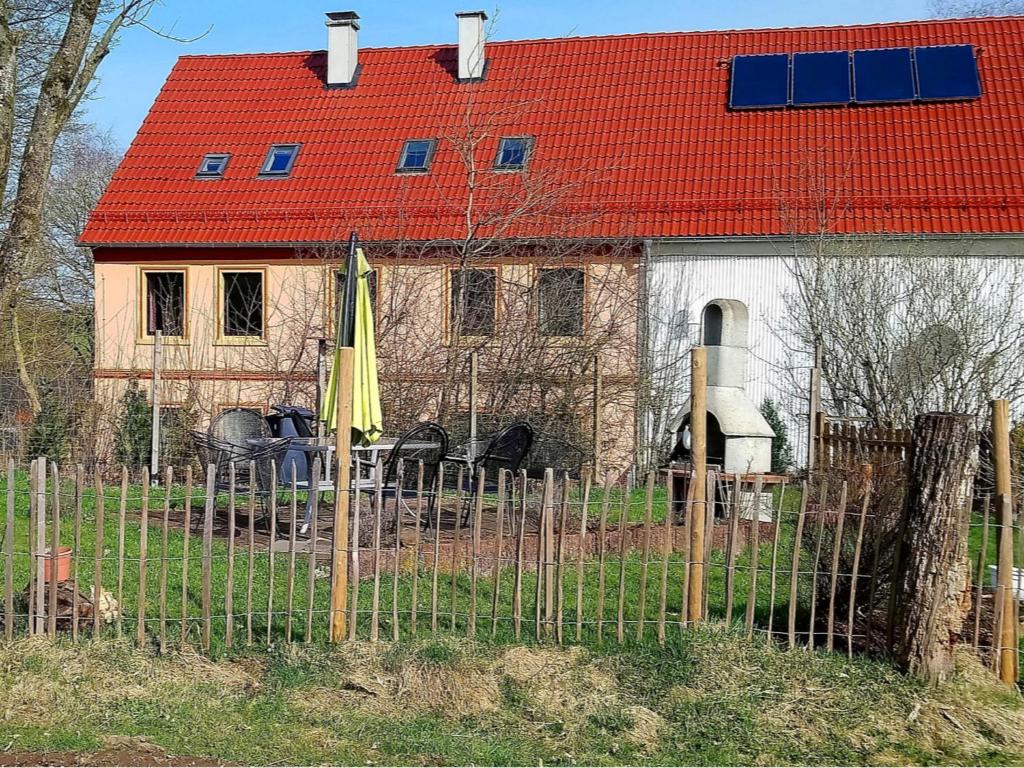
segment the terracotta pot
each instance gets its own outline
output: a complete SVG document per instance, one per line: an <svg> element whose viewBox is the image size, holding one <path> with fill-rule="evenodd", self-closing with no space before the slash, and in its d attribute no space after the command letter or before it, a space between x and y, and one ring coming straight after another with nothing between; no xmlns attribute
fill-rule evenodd
<svg viewBox="0 0 1024 768"><path fill-rule="evenodd" d="M51 578L51 570L53 561L56 560L57 576L57 581L61 582L69 580L71 576L71 563L73 550L69 547L59 547L55 559L52 555L50 549L45 550L44 555L44 580L48 583Z"/></svg>

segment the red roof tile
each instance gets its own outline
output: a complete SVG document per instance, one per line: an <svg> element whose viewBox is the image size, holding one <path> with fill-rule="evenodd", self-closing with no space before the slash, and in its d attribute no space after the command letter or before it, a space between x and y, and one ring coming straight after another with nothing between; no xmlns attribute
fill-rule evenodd
<svg viewBox="0 0 1024 768"><path fill-rule="evenodd" d="M823 199L833 212L828 225L837 232L948 233L1024 231L1024 17L826 28L658 34L490 43L487 79L474 85L453 82L454 46L361 49L361 73L354 89L324 89L324 52L184 57L177 63L82 235L87 244L212 244L325 242L342 239L354 227L366 240L451 238L463 235L467 175L451 138L465 133L467 120L486 136L476 149L475 162L484 169L492 163L499 135L537 136L528 174L481 174L475 210L508 222L505 212L525 196L534 201L504 234L515 236L669 237L785 234L813 227L814 211ZM741 112L727 111L728 59L737 54L960 43L977 46L983 98L970 102ZM406 138L440 137L429 175L399 175L393 171ZM270 143L302 143L291 177L256 178ZM195 179L194 174L204 152L232 152L225 179Z"/></svg>

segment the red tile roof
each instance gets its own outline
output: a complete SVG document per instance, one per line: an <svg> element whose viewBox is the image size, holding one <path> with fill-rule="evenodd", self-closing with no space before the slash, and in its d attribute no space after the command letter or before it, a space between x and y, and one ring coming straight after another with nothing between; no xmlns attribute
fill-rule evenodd
<svg viewBox="0 0 1024 768"><path fill-rule="evenodd" d="M454 83L454 46L361 49L361 73L354 89L324 89L324 52L181 57L82 234L87 244L214 244L330 242L356 228L364 240L457 238L464 234L468 175L451 138L468 133L480 138L473 158L482 170L491 165L500 134L537 137L528 174L479 173L473 211L508 236L750 236L814 230L817 209L826 208L828 228L837 232L968 233L1024 232L1024 17L823 28L657 34L490 43L488 77L480 84ZM735 112L727 111L728 60L736 54L959 43L976 45L984 95L970 102ZM439 137L432 168L426 176L394 173L405 139ZM256 178L270 143L302 143L291 177ZM196 180L194 172L206 152L233 153L224 179Z"/></svg>

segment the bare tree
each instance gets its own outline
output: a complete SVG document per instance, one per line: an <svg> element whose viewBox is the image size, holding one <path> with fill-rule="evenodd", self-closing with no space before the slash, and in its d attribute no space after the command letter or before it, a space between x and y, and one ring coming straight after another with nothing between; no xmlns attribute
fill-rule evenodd
<svg viewBox="0 0 1024 768"><path fill-rule="evenodd" d="M935 253L935 246L924 239L895 240L891 238L834 238L812 253L790 259L796 286L789 300L795 310L789 318L789 330L807 349L822 344L824 381L831 412L843 416L864 416L877 426L893 427L909 425L917 413L937 410L982 415L991 397L1004 397L1018 403L1024 395L1024 272L1017 260L973 257L961 253Z"/></svg>

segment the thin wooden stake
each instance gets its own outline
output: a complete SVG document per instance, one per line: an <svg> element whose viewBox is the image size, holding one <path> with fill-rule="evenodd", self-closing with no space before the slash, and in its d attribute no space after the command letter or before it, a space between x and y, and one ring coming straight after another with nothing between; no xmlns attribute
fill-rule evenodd
<svg viewBox="0 0 1024 768"><path fill-rule="evenodd" d="M320 456L316 455L313 460L312 473L309 491L312 495L311 521L310 532L310 545L307 570L307 601L304 639L307 644L312 642L313 619L315 602L316 571L319 505L319 487L322 468Z"/></svg>
<svg viewBox="0 0 1024 768"><path fill-rule="evenodd" d="M296 568L297 532L298 522L297 499L297 469L294 461L290 463L291 471L290 525L288 547L288 558L286 574L286 608L285 629L286 643L292 643L295 574Z"/></svg>
<svg viewBox="0 0 1024 768"><path fill-rule="evenodd" d="M440 550L440 531L444 484L444 462L439 464L435 487L436 491L435 502L436 509L435 515L431 586L431 635L435 638L438 627L438 585Z"/></svg>
<svg viewBox="0 0 1024 768"><path fill-rule="evenodd" d="M655 473L652 471L648 473L645 501L643 527L642 554L640 568L640 591L638 603L637 626L637 640L642 641L644 636L648 569L650 550L653 498L655 482Z"/></svg>
<svg viewBox="0 0 1024 768"><path fill-rule="evenodd" d="M373 572L373 585L371 611L371 633L370 638L371 642L377 642L379 637L380 576L381 572L381 524L383 501L382 491L383 463L378 459L375 469L374 525L373 536L373 551L374 555Z"/></svg>
<svg viewBox="0 0 1024 768"><path fill-rule="evenodd" d="M27 611L27 624L26 631L28 636L34 635L36 630L35 619L35 612L38 571L37 567L36 520L36 487L38 478L37 463L38 459L34 459L30 462L28 479L29 483L29 522L27 535L29 560L28 564L29 572Z"/></svg>
<svg viewBox="0 0 1024 768"><path fill-rule="evenodd" d="M808 490L806 479L801 485L801 497L794 540L791 565L788 622L788 640L790 650L796 646L796 634L795 630L798 592L800 552L807 505L807 498Z"/></svg>
<svg viewBox="0 0 1024 768"><path fill-rule="evenodd" d="M104 545L105 539L105 499L103 483L99 467L94 466L94 490L95 496L94 511L95 523L94 546L93 599L93 636L99 638L103 623L103 618L99 609L102 593Z"/></svg>
<svg viewBox="0 0 1024 768"><path fill-rule="evenodd" d="M619 535L619 571L617 609L616 634L617 642L621 645L624 641L624 616L626 572L627 535L626 526L629 509L629 495L628 490L624 485L622 489L620 515L618 531Z"/></svg>
<svg viewBox="0 0 1024 768"><path fill-rule="evenodd" d="M584 605L583 601L584 587L584 565L586 545L589 506L593 475L589 470L584 479L581 516L576 575L576 642L581 641L584 616Z"/></svg>
<svg viewBox="0 0 1024 768"><path fill-rule="evenodd" d="M815 641L817 592L817 580L820 563L820 559L823 541L825 510L828 498L828 478L824 478L817 511L816 544L812 570L812 577L808 639L808 648L813 650Z"/></svg>
<svg viewBox="0 0 1024 768"><path fill-rule="evenodd" d="M450 629L454 631L456 624L457 602L457 581L459 561L459 551L461 535L461 523L463 512L463 483L464 477L463 468L459 467L457 476L456 495L457 500L452 549L450 583Z"/></svg>
<svg viewBox="0 0 1024 768"><path fill-rule="evenodd" d="M234 575L236 524L236 467L232 461L229 466L228 530L227 537L227 555L224 600L225 626L225 648L233 648L234 628Z"/></svg>
<svg viewBox="0 0 1024 768"><path fill-rule="evenodd" d="M786 480L784 479L781 485L779 502L774 521L774 528L771 561L769 610L768 619L768 637L770 641L773 636L774 613L777 591L777 580L778 554L782 524L782 518L786 489Z"/></svg>
<svg viewBox="0 0 1024 768"><path fill-rule="evenodd" d="M253 629L253 612L254 575L255 555L255 528L256 486L257 468L255 460L249 462L250 488L248 510L248 543L246 601L246 636L248 645L252 645L254 640ZM271 476L271 488L276 487L276 477Z"/></svg>
<svg viewBox="0 0 1024 768"><path fill-rule="evenodd" d="M567 473L563 473L562 490L560 504L558 539L555 555L556 559L556 572L555 579L557 596L556 603L556 638L559 645L563 643L564 582L563 569L566 530L568 522L568 514L570 481Z"/></svg>
<svg viewBox="0 0 1024 768"><path fill-rule="evenodd" d="M203 526L201 588L202 618L201 643L203 650L209 650L211 642L212 566L213 520L216 507L216 467L213 463L207 466L206 479L206 494L204 502L204 513Z"/></svg>
<svg viewBox="0 0 1024 768"><path fill-rule="evenodd" d="M401 543L403 526L402 522L401 495L404 484L404 461L399 459L397 471L397 483L394 501L395 517L395 537L391 604L392 612L392 638L395 643L399 640L399 588Z"/></svg>
<svg viewBox="0 0 1024 768"><path fill-rule="evenodd" d="M705 486L704 514L704 530L712 534L704 536L704 546L702 556L702 576L703 582L701 592L703 598L702 603L702 620L707 621L710 617L710 605L709 596L711 576L711 566L714 537L714 520L717 474L712 470L708 470L706 474Z"/></svg>
<svg viewBox="0 0 1024 768"><path fill-rule="evenodd" d="M521 639L522 612L522 592L523 570L525 551L525 528L527 505L527 482L525 470L520 470L520 506L516 545L514 585L513 583L513 615L514 637L517 642Z"/></svg>
<svg viewBox="0 0 1024 768"><path fill-rule="evenodd" d="M606 546L606 525L610 502L611 486L611 474L606 472L603 490L603 496L599 524L598 557L598 584L597 607L597 641L599 645L603 642L604 608L605 600L605 568Z"/></svg>
<svg viewBox="0 0 1024 768"><path fill-rule="evenodd" d="M129 489L129 474L126 466L122 465L118 521L117 548L117 582L116 587L117 593L116 598L119 608L116 624L116 634L119 639L122 635L123 627L124 587L125 565L125 536L127 500Z"/></svg>
<svg viewBox="0 0 1024 768"><path fill-rule="evenodd" d="M360 581L360 554L359 550L361 511L361 495L359 491L359 485L361 481L363 463L358 453L355 453L354 459L355 481L356 489L354 495L355 510L352 516L351 539L350 545L351 579L350 615L348 623L348 640L355 641L357 634L357 627Z"/></svg>
<svg viewBox="0 0 1024 768"><path fill-rule="evenodd" d="M506 506L506 478L507 470L499 469L497 489L498 496L495 514L496 522L496 530L495 551L492 570L491 638L496 637L500 588L503 536Z"/></svg>
<svg viewBox="0 0 1024 768"><path fill-rule="evenodd" d="M725 619L727 626L732 624L735 592L735 580L737 553L739 533L739 519L741 515L741 502L742 484L740 476L737 472L734 478L727 547L726 568L726 610Z"/></svg>
<svg viewBox="0 0 1024 768"><path fill-rule="evenodd" d="M673 550L673 538L674 534L673 525L674 512L673 507L674 472L670 466L666 471L666 514L662 540L660 582L657 629L657 640L659 645L664 645L666 637L666 621L669 563L670 556ZM685 608L681 614L681 619L685 621L686 613ZM688 573L688 565L684 565L684 571ZM684 587L684 596L686 591Z"/></svg>
<svg viewBox="0 0 1024 768"><path fill-rule="evenodd" d="M137 630L136 634L137 644L141 650L145 647L146 584L146 577L148 553L148 526L149 504L149 491L151 484L150 472L148 467L144 467L142 471L141 484L141 509L139 543L139 574L137 600ZM76 542L75 549L78 550L78 530L79 526L78 515L76 509ZM76 585L75 594L78 594Z"/></svg>
<svg viewBox="0 0 1024 768"><path fill-rule="evenodd" d="M848 628L847 635L847 646L848 656L852 659L854 626L856 615L856 598L864 533L866 525L867 513L869 508L872 490L872 465L865 463L862 467L862 476L864 481L863 496L856 537L851 577L850 596L847 619Z"/></svg>
<svg viewBox="0 0 1024 768"><path fill-rule="evenodd" d="M340 643L346 635L348 588L348 553L344 550L349 544L350 503L353 492L358 496L359 476L352 482L351 475L352 455L351 446L355 349L343 345L337 351L337 387L335 399L335 462L335 508L332 532L331 581L330 594L329 637L331 642Z"/></svg>
<svg viewBox="0 0 1024 768"><path fill-rule="evenodd" d="M467 637L476 638L477 590L477 560L479 555L480 539L480 531L482 524L482 516L485 482L485 471L482 465L478 468L477 483L477 490L474 508L473 529L471 533L470 582L470 601L469 614L467 622Z"/></svg>
<svg viewBox="0 0 1024 768"><path fill-rule="evenodd" d="M755 478L752 503L751 508L752 512L749 524L749 546L750 550L748 562L749 568L749 580L748 597L746 609L746 630L748 639L753 638L753 628L756 611L760 544L760 522L761 496L763 485L763 476L759 474Z"/></svg>
<svg viewBox="0 0 1024 768"><path fill-rule="evenodd" d="M985 567L987 563L990 517L990 494L985 494L983 501L983 517L982 532L976 583L974 621L974 646L976 650L979 646L981 607L985 577Z"/></svg>
<svg viewBox="0 0 1024 768"><path fill-rule="evenodd" d="M684 500L683 518L685 526L682 556L683 562L683 575L679 622L680 630L689 624L688 604L690 591L689 586L691 575L691 568L693 556L690 530L692 526L695 507L693 503L693 495L695 491L695 485L691 482L687 482L687 494ZM674 532L669 531L669 555L674 547ZM714 494L715 483L711 482L711 487ZM710 537L713 541L713 527ZM712 516L715 508L712 504Z"/></svg>
<svg viewBox="0 0 1024 768"><path fill-rule="evenodd" d="M552 470L548 469L545 474L541 508L541 514L538 524L536 558L535 620L535 639L539 642L542 637L542 601L544 597L544 575L546 571L545 557L546 547L547 517L550 513L551 489Z"/></svg>
<svg viewBox="0 0 1024 768"><path fill-rule="evenodd" d="M415 526L413 542L411 583L410 630L411 636L415 639L418 633L417 621L418 609L418 582L420 566L421 529L423 517L424 489L424 467L423 460L418 460L417 475L415 521Z"/></svg>
<svg viewBox="0 0 1024 768"><path fill-rule="evenodd" d="M76 466L75 483L75 503L74 536L72 563L72 593L74 597L72 601L72 640L77 642L79 631L80 608L78 596L80 592L80 581L81 533L83 502L84 469L80 463ZM45 490L45 460L41 466L43 487ZM45 508L40 506L41 512Z"/></svg>
<svg viewBox="0 0 1024 768"><path fill-rule="evenodd" d="M845 480L842 485L833 545L833 554L830 578L830 588L827 624L827 633L826 646L828 651L832 652L834 648L834 635L835 601L838 576L839 562L842 545L842 537L844 528L848 486Z"/></svg>
<svg viewBox="0 0 1024 768"><path fill-rule="evenodd" d="M183 506L183 544L181 570L181 602L180 625L180 639L182 643L186 642L188 635L188 599L189 565L191 526L191 514L193 490L193 471L190 463L186 466L185 479L185 492Z"/></svg>
<svg viewBox="0 0 1024 768"><path fill-rule="evenodd" d="M14 616L13 589L14 540L15 534L14 520L15 516L15 462L13 457L8 460L7 475L7 497L4 542L4 632L5 640L9 641L13 640Z"/></svg>
<svg viewBox="0 0 1024 768"><path fill-rule="evenodd" d="M271 460L270 471L273 486L269 495L269 515L268 572L267 614L266 633L266 645L270 645L272 641L272 634L274 610L275 572L275 547L277 539L277 487L278 469L275 460Z"/></svg>
<svg viewBox="0 0 1024 768"><path fill-rule="evenodd" d="M59 471L56 463L52 463L51 469L53 484L51 539L49 554L50 576L48 586L49 591L47 608L48 632L51 638L56 638L57 602L58 567L58 559L60 548L60 535L61 493ZM73 598L77 602L77 592Z"/></svg>
<svg viewBox="0 0 1024 768"><path fill-rule="evenodd" d="M169 559L169 524L171 492L173 481L173 469L170 465L165 468L164 491L164 500L161 531L161 556L159 574L159 649L161 654L166 652L167 590ZM100 563L97 560L97 570L98 572Z"/></svg>

